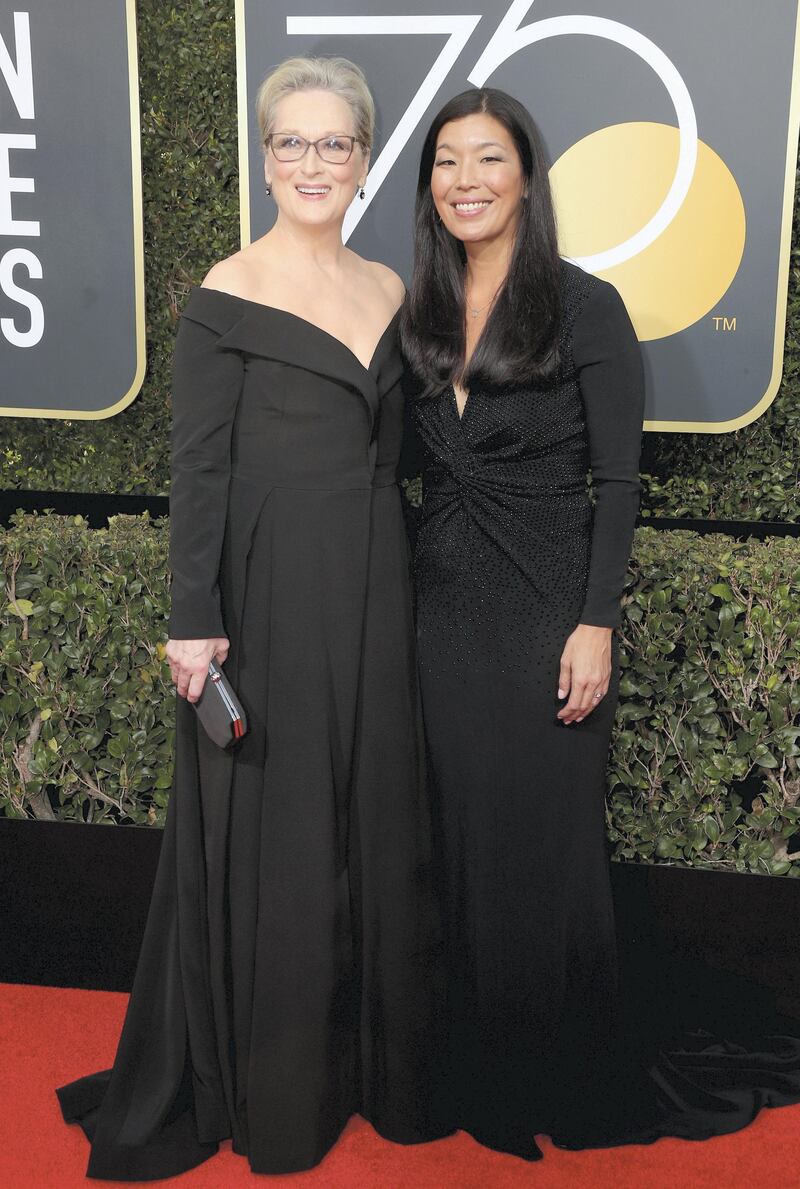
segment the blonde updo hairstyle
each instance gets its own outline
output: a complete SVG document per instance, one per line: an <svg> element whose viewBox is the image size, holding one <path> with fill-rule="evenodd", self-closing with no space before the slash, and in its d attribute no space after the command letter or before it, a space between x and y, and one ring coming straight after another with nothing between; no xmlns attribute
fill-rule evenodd
<svg viewBox="0 0 800 1189"><path fill-rule="evenodd" d="M354 117L355 135L365 155L369 154L373 144L375 117L375 105L364 75L358 66L343 57L294 57L284 61L266 76L259 88L256 99L256 111L263 147L274 128L275 112L280 101L291 93L310 90L324 90L337 95L347 103Z"/></svg>

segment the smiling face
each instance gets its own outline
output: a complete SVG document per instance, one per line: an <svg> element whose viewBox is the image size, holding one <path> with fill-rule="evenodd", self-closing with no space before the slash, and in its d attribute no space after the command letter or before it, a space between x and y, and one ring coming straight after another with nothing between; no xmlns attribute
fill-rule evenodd
<svg viewBox="0 0 800 1189"><path fill-rule="evenodd" d="M271 147L267 148L265 159L265 177L282 216L298 223L318 225L341 223L355 194L366 179L368 158L361 145L356 142L349 160L341 164L323 161L312 144L298 161L278 161ZM347 102L338 95L324 90L296 91L284 97L277 105L272 133L276 138L276 145L290 133L309 141L336 136L355 136L355 122L353 113Z"/></svg>
<svg viewBox="0 0 800 1189"><path fill-rule="evenodd" d="M465 243L507 239L513 241L519 221L521 205L527 186L521 162L511 134L500 121L485 113L476 113L445 124L439 132L430 183L434 204L445 228L454 236Z"/></svg>

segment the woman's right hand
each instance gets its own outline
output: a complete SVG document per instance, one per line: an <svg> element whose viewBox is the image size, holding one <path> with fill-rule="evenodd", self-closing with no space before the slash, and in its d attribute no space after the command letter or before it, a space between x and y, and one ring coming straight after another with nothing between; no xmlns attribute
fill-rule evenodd
<svg viewBox="0 0 800 1189"><path fill-rule="evenodd" d="M178 694L193 703L199 700L207 674L210 661L214 658L223 665L229 652L229 640L225 638L192 640L168 640L166 647L166 655L170 665L172 680L176 684Z"/></svg>

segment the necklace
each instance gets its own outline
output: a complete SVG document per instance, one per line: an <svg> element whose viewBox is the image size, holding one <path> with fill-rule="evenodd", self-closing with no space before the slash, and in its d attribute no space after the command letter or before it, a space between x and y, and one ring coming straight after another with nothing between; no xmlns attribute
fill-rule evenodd
<svg viewBox="0 0 800 1189"><path fill-rule="evenodd" d="M470 316L476 318L481 312L489 307L495 300L499 291L499 286L488 302L481 306L476 308L471 305L467 298L467 308Z"/></svg>

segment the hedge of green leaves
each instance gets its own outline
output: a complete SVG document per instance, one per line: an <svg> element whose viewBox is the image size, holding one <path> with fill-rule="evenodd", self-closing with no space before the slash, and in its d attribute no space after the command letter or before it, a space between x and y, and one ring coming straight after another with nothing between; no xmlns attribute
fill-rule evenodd
<svg viewBox="0 0 800 1189"><path fill-rule="evenodd" d="M186 0L179 6L159 0L138 0L137 9L140 72L147 316L148 368L142 392L128 409L106 422L66 422L0 418L0 489L165 493L168 486L169 367L177 315L191 284L199 281L210 265L238 247L238 174L233 0ZM784 382L772 407L752 425L728 435L648 434L646 440L644 509L654 515L682 515L728 519L794 520L800 510L800 255L796 218L790 282Z"/></svg>
<svg viewBox="0 0 800 1189"><path fill-rule="evenodd" d="M640 529L625 595L622 697L610 767L608 826L615 857L623 861L667 862L800 876L800 540L782 539L736 544L730 538ZM81 519L18 514L12 527L0 534L0 743L0 815L45 819L162 824L171 780L174 702L164 652L168 591L166 523L118 516L107 530L89 530Z"/></svg>
<svg viewBox="0 0 800 1189"><path fill-rule="evenodd" d="M639 529L629 576L623 628L621 700L610 767L608 825L616 856L623 860L667 861L800 877L800 539L782 538L737 543L727 536Z"/></svg>
<svg viewBox="0 0 800 1189"><path fill-rule="evenodd" d="M91 530L80 517L18 515L11 528L0 533L2 608L0 612L0 741L0 812L6 816L112 823L162 824L171 781L174 713L163 641L168 604L167 523L132 517L116 517L107 530Z"/></svg>

